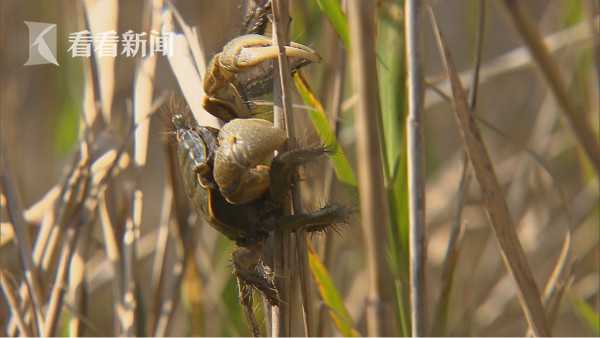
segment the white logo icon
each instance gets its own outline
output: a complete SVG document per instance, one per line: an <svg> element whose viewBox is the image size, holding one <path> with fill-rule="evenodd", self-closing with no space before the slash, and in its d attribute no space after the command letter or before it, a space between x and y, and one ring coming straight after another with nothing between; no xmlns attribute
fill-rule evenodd
<svg viewBox="0 0 600 338"><path fill-rule="evenodd" d="M37 22L33 22L25 21L25 23L29 29L29 57L27 61L24 65L33 65L46 64L50 63L58 66L59 65L56 58L56 43L57 39L56 24Z"/></svg>

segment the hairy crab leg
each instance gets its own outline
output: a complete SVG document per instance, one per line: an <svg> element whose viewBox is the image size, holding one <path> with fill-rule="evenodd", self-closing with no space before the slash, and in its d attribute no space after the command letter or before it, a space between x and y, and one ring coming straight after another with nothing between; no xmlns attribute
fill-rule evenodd
<svg viewBox="0 0 600 338"><path fill-rule="evenodd" d="M274 229L275 227L286 228L291 232L295 232L299 230L303 230L307 232L321 232L326 231L331 228L335 224L344 223L349 210L341 206L331 205L312 212L284 216L276 220L276 222L269 222L272 224L265 224L270 228Z"/></svg>
<svg viewBox="0 0 600 338"><path fill-rule="evenodd" d="M270 180L270 198L275 202L283 200L288 191L299 166L314 160L327 153L327 149L322 146L302 149L296 149L284 152L276 156L271 163Z"/></svg>
<svg viewBox="0 0 600 338"><path fill-rule="evenodd" d="M259 325L253 310L252 287L248 284L241 278L237 277L238 288L239 292L239 300L244 312L245 317L254 337L261 337Z"/></svg>

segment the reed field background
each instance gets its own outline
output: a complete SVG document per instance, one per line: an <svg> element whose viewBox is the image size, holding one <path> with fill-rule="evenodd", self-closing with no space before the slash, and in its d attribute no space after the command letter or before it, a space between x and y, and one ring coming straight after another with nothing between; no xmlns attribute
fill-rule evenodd
<svg viewBox="0 0 600 338"><path fill-rule="evenodd" d="M593 0L446 0L273 0L276 40L299 42L316 50L323 58L292 76L275 77L274 116L293 115L294 146L326 145L331 149L330 155L303 167L293 191L294 208L311 211L332 203L352 210L345 222L322 234L277 233L267 246L265 260L274 265L283 303L276 314L256 292L254 306L264 336L522 336L527 335L600 336L600 109L600 2ZM220 122L201 109L202 81L209 59L240 33L245 10L254 0L200 1L118 0L1 0L0 5L0 267L3 296L0 300L0 334L8 336L251 336L240 305L230 257L235 245L208 225L187 201L172 153L174 144L170 115L186 101L199 123L218 127ZM84 31L177 32L174 56L74 58L68 53L70 32ZM29 53L27 21L57 23L57 65L24 66Z"/></svg>

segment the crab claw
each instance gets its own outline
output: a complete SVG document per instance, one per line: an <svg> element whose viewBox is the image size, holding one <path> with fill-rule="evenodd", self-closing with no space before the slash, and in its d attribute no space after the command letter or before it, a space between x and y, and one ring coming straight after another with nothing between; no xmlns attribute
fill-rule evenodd
<svg viewBox="0 0 600 338"><path fill-rule="evenodd" d="M223 126L218 135L219 146L215 154L213 175L221 193L229 203L236 204L248 203L259 198L270 188L270 165L273 158L273 154L287 139L286 134L280 129L275 127L269 122L263 119L250 119L234 119Z"/></svg>
<svg viewBox="0 0 600 338"><path fill-rule="evenodd" d="M222 67L232 72L238 72L243 71L250 67L257 66L263 62L276 59L279 53L279 47L272 44L272 39L261 35L249 34L231 40L224 48L220 58L220 63ZM299 64L304 64L312 62L318 62L322 59L315 51L308 47L298 43L292 42L289 46L285 46L285 54L292 59L290 63L293 68L297 68Z"/></svg>
<svg viewBox="0 0 600 338"><path fill-rule="evenodd" d="M273 62L268 62L277 58L279 54L278 46L273 46L271 38L255 34L248 34L231 40L224 48L222 52L215 55L211 60L207 68L203 82L203 87L205 94L202 100L203 107L211 114L227 121L237 118L260 117L269 118L273 111L259 108L254 105L254 101L272 93L274 66ZM291 43L290 46L285 46L285 53L289 58L289 65L292 72L307 64L320 61L320 56L314 51L308 47L297 43Z"/></svg>

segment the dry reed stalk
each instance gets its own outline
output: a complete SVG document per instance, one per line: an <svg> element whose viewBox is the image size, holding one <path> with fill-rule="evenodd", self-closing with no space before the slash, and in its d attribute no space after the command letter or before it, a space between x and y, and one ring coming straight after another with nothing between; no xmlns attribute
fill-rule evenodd
<svg viewBox="0 0 600 338"><path fill-rule="evenodd" d="M441 55L452 86L454 109L459 127L460 134L474 170L475 176L481 188L488 218L493 228L500 247L503 259L516 282L522 307L527 320L533 328L536 336L547 336L549 332L544 310L541 303L540 294L520 243L509 211L487 150L482 140L480 131L469 111L465 93L450 55L438 26L432 9L430 8L431 18Z"/></svg>
<svg viewBox="0 0 600 338"><path fill-rule="evenodd" d="M273 94L274 99L273 114L274 127L285 130L288 137L287 147L293 149L297 147L294 127L295 127L290 86L291 81L289 63L283 46L289 45L289 0L273 0L272 4L273 24L273 45L277 45L279 49L278 59L276 63L278 71L274 73L273 79L274 83ZM293 278L292 273L295 269L295 253L292 249L292 234L288 231L277 230L274 234L273 243L274 250L273 259L273 271L276 278L275 282L281 301L278 307L271 307L271 333L272 337L290 336L291 332L292 309L296 309L292 289ZM298 187L292 193L291 204L294 212L301 212ZM297 244L301 245L305 239L303 233L297 232ZM304 265L300 265L302 275L306 273L306 260ZM309 316L306 311L313 311L305 305L305 323ZM304 283L308 287L308 280L305 276ZM305 287L301 291L307 295Z"/></svg>
<svg viewBox="0 0 600 338"><path fill-rule="evenodd" d="M596 78L598 89L600 91L600 3L596 0L589 0L588 3L588 12L590 16L588 21L588 25L591 26L593 41L594 48L593 49L594 66L596 73ZM596 109L600 111L600 95L598 95Z"/></svg>
<svg viewBox="0 0 600 338"><path fill-rule="evenodd" d="M122 259L119 247L119 243L114 232L114 227L110 218L110 214L107 205L107 200L106 191L104 190L99 193L99 202L98 209L99 219L102 230L104 242L104 249L110 262L113 274L113 295L114 299L113 304L113 320L115 332L120 332L120 317L119 315L122 311L122 295L123 285Z"/></svg>
<svg viewBox="0 0 600 338"><path fill-rule="evenodd" d="M24 211L24 218L27 223L41 223L48 212L50 212L60 194L61 189L61 185L55 185L37 202L32 205Z"/></svg>
<svg viewBox="0 0 600 338"><path fill-rule="evenodd" d="M93 35L112 31L116 32L118 29L117 23L119 7L118 0L84 0L83 2L89 31L90 29ZM115 76L114 71L115 58L107 57L102 57L98 54L94 53L94 61L97 68L96 88L98 91L101 104L101 110L105 121L108 125L111 120L112 107L114 86L115 86L114 79Z"/></svg>
<svg viewBox="0 0 600 338"><path fill-rule="evenodd" d="M73 220L73 222L67 226L63 247L57 269L56 276L50 295L50 299L48 303L48 308L47 315L44 327L44 331L43 335L47 337L56 336L56 332L67 284L65 282L70 266L71 260L81 227L86 226L79 221L81 220Z"/></svg>
<svg viewBox="0 0 600 338"><path fill-rule="evenodd" d="M422 66L421 62L422 58L421 17L422 4L420 0L406 0L405 5L405 21L406 46L408 113L406 124L407 146L407 158L409 201L409 225L410 287L412 335L417 337L426 335L426 297L425 274L426 255L425 200L425 177L423 121L423 106L424 98Z"/></svg>
<svg viewBox="0 0 600 338"><path fill-rule="evenodd" d="M90 165L90 157L88 151L87 143L80 143L80 159L79 164L73 174L70 186L66 195L67 201L62 208L61 215L59 219L60 227L64 227L64 237L61 241L63 244L59 259L54 282L47 305L47 315L45 319L44 330L44 336L55 336L56 330L62 309L65 291L65 281L71 264L70 264L75 248L81 228L89 224L92 217L91 203L87 200L93 192L93 181L94 169L92 169L94 164Z"/></svg>
<svg viewBox="0 0 600 338"><path fill-rule="evenodd" d="M220 128L221 124L220 120L204 110L201 104L204 91L202 84L202 76L206 70L206 59L204 50L200 43L196 31L187 25L180 14L170 1L167 1L169 10L164 10L162 14L162 26L161 30L164 32L174 32L173 15L183 32L183 37L180 33L175 35L174 47L178 52L168 56L169 63L185 99L199 125Z"/></svg>
<svg viewBox="0 0 600 338"><path fill-rule="evenodd" d="M28 293L31 300L32 309L36 331L40 335L44 330L44 321L43 300L42 302L43 292L41 286L37 267L34 265L31 253L31 244L24 217L18 192L12 184L9 170L4 162L3 172L0 176L0 186L6 202L6 209L13 228L16 245L19 250L20 259L22 264Z"/></svg>
<svg viewBox="0 0 600 338"><path fill-rule="evenodd" d="M144 194L140 186L141 174L146 164L148 153L148 136L151 122L148 118L152 111L154 84L154 80L157 58L155 54L151 54L139 62L136 69L134 84L134 103L133 107L135 128L134 137L133 161L135 177L135 187L131 197L131 218L127 220L123 241L124 245L123 274L125 278L123 301L124 317L128 320L121 322L126 325L122 328L124 334L128 336L135 335L135 328L138 319L135 315L138 306L136 298L136 276L135 268L137 260L136 246L141 231ZM161 9L163 5L163 0L147 0L146 5L149 9L149 25L145 28L149 31L159 31L161 26Z"/></svg>
<svg viewBox="0 0 600 338"><path fill-rule="evenodd" d="M75 314L70 317L68 325L68 331L71 337L78 337L82 336L81 317L85 310L84 307L84 277L86 270L86 263L88 256L91 231L91 226L86 226L81 229L71 261L68 273L68 283L67 298L72 307L71 312Z"/></svg>
<svg viewBox="0 0 600 338"><path fill-rule="evenodd" d="M359 185L362 229L365 238L366 258L368 273L368 295L366 308L368 336L389 336L395 334L393 308L392 304L394 288L387 260L386 248L389 210L387 195L384 185L380 128L381 123L375 49L375 3L370 1L348 1L348 20L352 45L350 53L354 79L353 84L358 96L358 104L355 110L355 120L357 151L357 158L364 164L358 167L358 181Z"/></svg>
<svg viewBox="0 0 600 338"><path fill-rule="evenodd" d="M162 332L167 333L173 312L180 300L180 295L179 288L183 275L183 271L185 264L186 252L192 250L194 245L192 236L189 231L191 224L189 224L190 207L184 191L177 165L177 154L174 144L165 143L165 151L168 158L167 165L168 179L173 189L174 212L173 221L169 223L169 228L175 249L176 261L172 268L171 273L166 275L172 277L164 281L164 292L162 298L161 306L156 324L155 336L161 336Z"/></svg>
<svg viewBox="0 0 600 338"><path fill-rule="evenodd" d="M154 335L158 337L165 336L169 333L169 329L173 315L180 299L181 293L180 287L181 287L184 271L188 259L193 259L193 255L185 253L192 250L187 247L186 241L182 237L179 228L174 222L170 222L169 226L174 240L176 260L168 274L169 278L164 281L164 290L156 323L155 333Z"/></svg>
<svg viewBox="0 0 600 338"><path fill-rule="evenodd" d="M169 225L171 221L171 212L173 208L173 190L168 179L167 179L164 185L162 203L158 227L158 234L156 240L156 250L153 261L151 276L151 282L152 290L154 290L154 296L152 308L153 312L151 315L153 324L150 332L156 332L160 312L163 284L165 277L165 265L167 257L167 251L169 236ZM164 336L164 332L162 335L156 334L156 336Z"/></svg>
<svg viewBox="0 0 600 338"><path fill-rule="evenodd" d="M335 48L333 58L334 72L333 79L333 83L330 93L326 94L329 99L327 104L329 115L329 120L333 127L334 133L337 139L339 135L339 119L342 103L344 84L346 76L346 58L347 54L340 40L336 34L332 32L332 36L335 40ZM332 232L325 232L323 240L321 254L323 258L323 264L328 268L332 267L333 261L333 242L336 234ZM336 178L333 166L329 164L325 175L323 193L323 200L326 203L330 202L333 191ZM328 308L322 303L319 309L316 333L319 337L326 336L326 334L330 320Z"/></svg>
<svg viewBox="0 0 600 338"><path fill-rule="evenodd" d="M21 336L32 337L33 335L28 325L25 323L24 316L19 305L19 301L10 282L6 277L6 272L1 270L0 271L0 285L6 297L12 315L15 320L17 328L19 329Z"/></svg>
<svg viewBox="0 0 600 338"><path fill-rule="evenodd" d="M276 0L273 4L273 40L279 49L278 62L279 78L281 90L282 110L285 121L285 128L288 138L287 147L294 150L299 146L297 141L292 103L291 78L289 64L284 47L290 44L289 37L289 5L288 0ZM290 278L291 283L300 283L300 293L302 301L300 305L302 309L304 332L306 336L313 336L314 308L311 295L311 284L310 273L308 269L308 251L305 231L299 230L293 234L290 240L295 239L295 243L290 243L288 250ZM294 185L292 189L292 203L293 213L302 213L301 192L299 185ZM289 323L288 334L292 334L292 312L296 307L296 292L292 293L291 288L289 294L290 299L289 310ZM296 271L299 276L295 276Z"/></svg>
<svg viewBox="0 0 600 338"><path fill-rule="evenodd" d="M600 177L600 147L598 139L590 128L586 116L583 111L569 95L567 86L559 68L552 58L548 49L544 43L542 35L524 10L519 2L514 0L504 0L505 6L510 14L512 20L528 48L545 79L548 85L554 94L555 98L578 141L594 168L597 176Z"/></svg>
<svg viewBox="0 0 600 338"><path fill-rule="evenodd" d="M118 314L121 322L121 335L128 336L136 336L136 309L138 305L136 295L136 285L135 270L137 234L133 219L137 215L131 215L127 219L125 225L125 230L122 237L123 249L123 275L124 279L123 292L121 296L123 305L122 312ZM140 197L140 195L134 193L132 203L139 203L133 201Z"/></svg>
<svg viewBox="0 0 600 338"><path fill-rule="evenodd" d="M64 179L54 205L45 216L40 230L34 244L32 258L34 266L42 272L49 273L50 268L50 263L55 256L58 242L62 232L59 224L63 224L68 206L72 205L71 201L79 178L80 168L85 165L86 159L74 157L71 168ZM19 288L19 292L22 302L22 308L24 311L24 306L30 302L30 294L26 282L22 282ZM11 319L8 324L7 334L12 336L16 334L16 323ZM24 319L26 323L30 320L30 312L26 312Z"/></svg>

